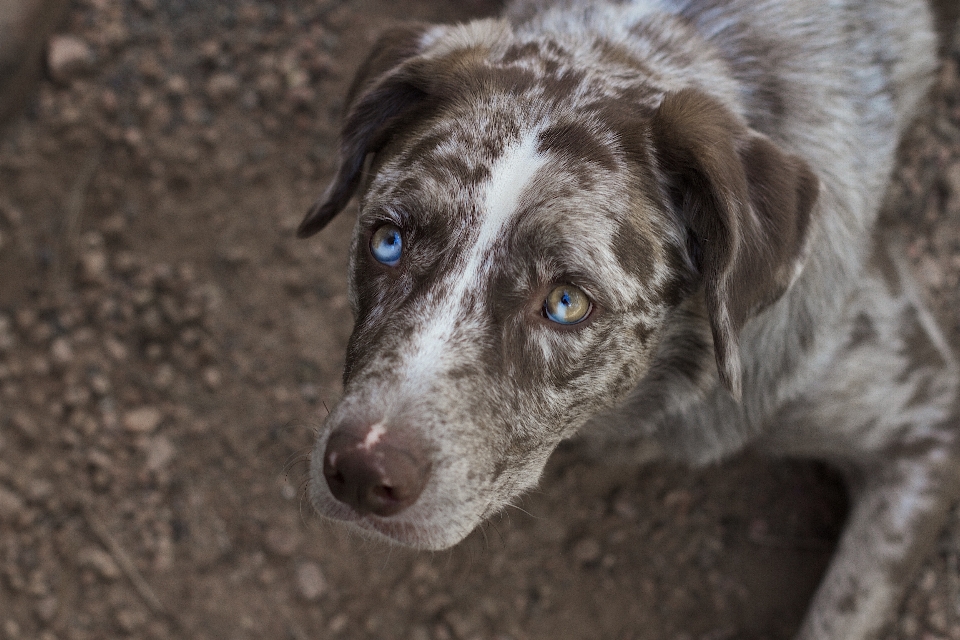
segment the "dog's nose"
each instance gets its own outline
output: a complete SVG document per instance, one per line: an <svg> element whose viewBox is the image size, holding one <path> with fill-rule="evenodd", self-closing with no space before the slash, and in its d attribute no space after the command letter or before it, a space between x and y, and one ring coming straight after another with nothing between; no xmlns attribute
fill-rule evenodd
<svg viewBox="0 0 960 640"><path fill-rule="evenodd" d="M323 472L327 483L334 497L362 514L371 513L380 516L389 516L400 512L415 502L426 484L428 471L421 448L406 439L388 433L380 423L363 429L349 428L335 430L328 440L324 457Z"/></svg>

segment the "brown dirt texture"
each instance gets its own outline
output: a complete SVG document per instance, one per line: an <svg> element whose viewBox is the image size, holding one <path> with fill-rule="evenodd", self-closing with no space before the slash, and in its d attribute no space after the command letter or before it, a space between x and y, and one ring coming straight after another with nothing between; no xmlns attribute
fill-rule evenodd
<svg viewBox="0 0 960 640"><path fill-rule="evenodd" d="M415 552L366 542L316 518L303 496L308 456L315 430L338 395L345 344L352 324L346 298L346 259L355 205L316 238L298 242L293 229L330 177L342 101L352 73L380 30L400 20L455 21L496 13L498 3L486 0L333 0L210 2L199 0L73 0L47 45L48 72L0 134L0 639L81 640L105 638L515 640L556 639L675 640L785 639L795 630L842 527L846 498L834 472L806 461L764 461L748 453L704 470L661 464L637 468L614 466L586 455L581 441L566 443L554 454L538 490L448 552ZM907 238L909 256L952 338L960 333L960 42L947 47L930 108L905 145L884 218ZM890 640L960 640L960 515L955 509L886 636Z"/></svg>

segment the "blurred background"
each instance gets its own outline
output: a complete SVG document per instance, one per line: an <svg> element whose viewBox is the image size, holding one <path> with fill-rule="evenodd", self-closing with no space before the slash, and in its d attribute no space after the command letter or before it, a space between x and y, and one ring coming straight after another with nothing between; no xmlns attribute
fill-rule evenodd
<svg viewBox="0 0 960 640"><path fill-rule="evenodd" d="M315 429L338 394L344 347L352 325L346 301L346 255L353 208L310 241L295 241L292 232L334 168L332 154L346 84L379 30L398 20L457 21L498 11L494 0L331 0L215 2L191 0L0 0L0 640L136 638L507 640L537 639L752 640L789 638L829 557L844 516L845 498L834 474L818 465L794 461L765 462L748 455L696 472L672 465L618 469L585 455L581 442L565 443L551 461L539 490L447 553L418 553L365 542L317 520L303 497L307 458ZM960 42L944 37L944 60L930 108L905 145L884 217L909 238L909 255L952 337L960 336ZM909 640L960 640L960 516L955 512L886 638ZM942 31L959 7L940 1Z"/></svg>

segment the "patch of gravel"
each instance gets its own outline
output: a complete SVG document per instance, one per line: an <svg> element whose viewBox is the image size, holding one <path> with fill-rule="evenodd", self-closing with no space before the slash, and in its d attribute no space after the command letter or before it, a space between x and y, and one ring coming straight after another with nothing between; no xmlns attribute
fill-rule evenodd
<svg viewBox="0 0 960 640"><path fill-rule="evenodd" d="M839 533L846 501L835 474L819 465L742 458L697 472L669 465L622 469L587 457L578 443L564 444L553 458L538 491L448 552L431 554L384 548L318 522L302 498L313 431L339 393L343 352L350 329L345 280L350 211L309 242L294 241L292 231L331 173L336 127L349 77L380 29L400 19L455 20L494 11L496 2L405 0L203 3L186 0L76 0L46 51L49 74L24 114L4 130L0 148L0 638L58 640L109 638L316 638L454 640L600 637L645 640L787 639L796 627ZM930 113L905 144L885 218L899 231L951 337L960 335L960 49L954 46L940 74ZM960 523L956 510L933 555L926 560L886 640L960 640Z"/></svg>

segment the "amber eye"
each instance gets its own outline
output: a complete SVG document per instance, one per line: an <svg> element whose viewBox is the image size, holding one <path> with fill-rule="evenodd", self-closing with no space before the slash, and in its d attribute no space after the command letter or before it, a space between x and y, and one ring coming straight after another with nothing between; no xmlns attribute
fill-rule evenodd
<svg viewBox="0 0 960 640"><path fill-rule="evenodd" d="M576 286L566 284L554 287L548 294L544 303L544 312L547 318L559 324L570 325L583 321L589 314L592 308L591 302L584 291Z"/></svg>

